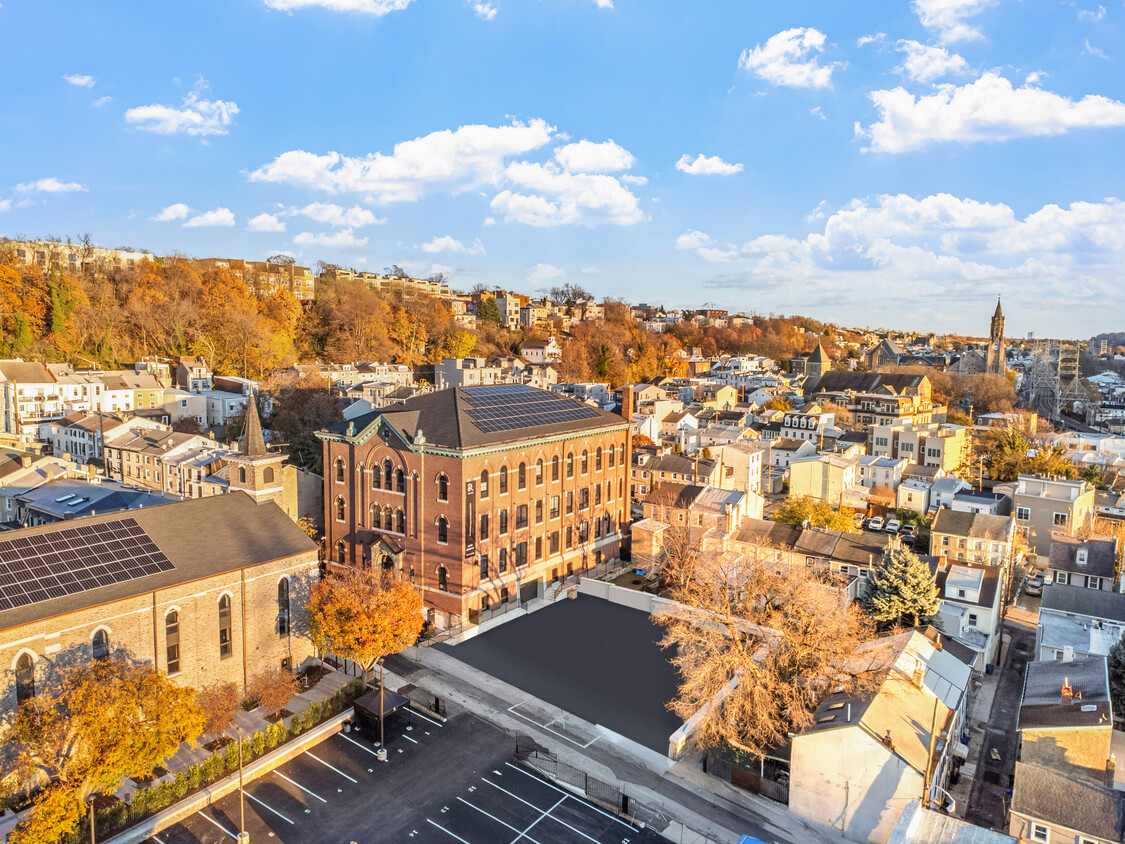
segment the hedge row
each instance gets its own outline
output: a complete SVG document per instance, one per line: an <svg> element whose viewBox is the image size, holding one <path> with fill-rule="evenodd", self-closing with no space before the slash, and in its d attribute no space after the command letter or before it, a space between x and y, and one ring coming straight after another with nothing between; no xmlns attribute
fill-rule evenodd
<svg viewBox="0 0 1125 844"><path fill-rule="evenodd" d="M176 775L174 779L137 790L130 801L117 801L96 812L96 836L99 841L164 809L188 795L238 770L239 755L237 742L232 741L223 748L215 751L206 760ZM242 740L243 764L247 764L296 736L343 712L363 692L363 680L353 679L325 701L311 704L304 712L289 719L288 724L279 722ZM59 839L58 844L83 844L89 840L89 822L85 821L70 834Z"/></svg>

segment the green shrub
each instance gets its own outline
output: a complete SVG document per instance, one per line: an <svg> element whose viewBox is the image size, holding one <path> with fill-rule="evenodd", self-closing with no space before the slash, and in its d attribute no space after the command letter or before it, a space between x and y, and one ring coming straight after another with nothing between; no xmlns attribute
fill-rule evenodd
<svg viewBox="0 0 1125 844"><path fill-rule="evenodd" d="M96 821L95 826L98 839L123 827L127 821L129 808L127 804L122 801L116 801L109 806L96 812Z"/></svg>
<svg viewBox="0 0 1125 844"><path fill-rule="evenodd" d="M266 745L266 735L262 732L256 732L250 741L251 745L252 756L256 758L264 753Z"/></svg>
<svg viewBox="0 0 1125 844"><path fill-rule="evenodd" d="M222 757L219 753L214 753L205 760L200 767L202 781L209 784L215 780L222 774L224 767L224 761Z"/></svg>
<svg viewBox="0 0 1125 844"><path fill-rule="evenodd" d="M150 803L152 796L152 789L139 789L133 796L129 809L130 816L135 820L143 818L149 813L151 808Z"/></svg>
<svg viewBox="0 0 1125 844"><path fill-rule="evenodd" d="M231 772L237 769L239 764L238 745L236 741L228 744L223 754L224 767L226 772Z"/></svg>
<svg viewBox="0 0 1125 844"><path fill-rule="evenodd" d="M290 721L290 733L294 736L299 735L302 730L301 716L294 715Z"/></svg>
<svg viewBox="0 0 1125 844"><path fill-rule="evenodd" d="M303 713L302 720L305 730L310 729L320 723L323 718L323 709L321 704L317 702L312 702Z"/></svg>
<svg viewBox="0 0 1125 844"><path fill-rule="evenodd" d="M195 765L188 769L186 780L187 780L188 791L196 789L202 784L202 771L200 765Z"/></svg>
<svg viewBox="0 0 1125 844"><path fill-rule="evenodd" d="M188 779L184 772L180 772L176 776L172 784L172 792L175 799L179 799L185 796L189 788L189 784Z"/></svg>
<svg viewBox="0 0 1125 844"><path fill-rule="evenodd" d="M175 797L172 782L165 780L158 785L155 789L151 789L149 797L150 811L158 811L163 809L170 805Z"/></svg>
<svg viewBox="0 0 1125 844"><path fill-rule="evenodd" d="M282 739L282 735L284 728L281 724L270 724L265 731L265 746L270 749L274 748L279 744Z"/></svg>

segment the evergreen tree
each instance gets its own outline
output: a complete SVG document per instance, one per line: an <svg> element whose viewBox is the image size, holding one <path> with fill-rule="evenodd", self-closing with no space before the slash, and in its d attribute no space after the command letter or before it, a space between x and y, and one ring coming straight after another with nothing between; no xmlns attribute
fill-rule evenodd
<svg viewBox="0 0 1125 844"><path fill-rule="evenodd" d="M1117 718L1125 717L1125 634L1110 650L1107 656L1110 691L1112 708Z"/></svg>
<svg viewBox="0 0 1125 844"><path fill-rule="evenodd" d="M899 546L891 546L884 554L872 574L866 605L868 613L882 627L897 625L915 627L925 624L937 624L940 605L940 600L935 578L928 565L909 549Z"/></svg>
<svg viewBox="0 0 1125 844"><path fill-rule="evenodd" d="M478 320L492 322L498 325L503 325L503 317L495 300L491 298L481 300L477 307L476 314Z"/></svg>

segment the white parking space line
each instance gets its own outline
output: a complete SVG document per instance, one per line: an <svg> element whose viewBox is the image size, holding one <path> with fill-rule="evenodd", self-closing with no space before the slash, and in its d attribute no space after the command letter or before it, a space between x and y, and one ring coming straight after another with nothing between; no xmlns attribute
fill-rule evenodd
<svg viewBox="0 0 1125 844"><path fill-rule="evenodd" d="M293 825L295 822L247 791L244 791L246 797L257 803L283 820Z"/></svg>
<svg viewBox="0 0 1125 844"><path fill-rule="evenodd" d="M524 701L508 708L508 711L541 729L545 730L569 742L582 749L588 748L602 737L600 733L588 742L582 743L564 734L550 728L549 726L518 711L517 708L528 701ZM556 718L548 723L554 723L560 719Z"/></svg>
<svg viewBox="0 0 1125 844"><path fill-rule="evenodd" d="M507 766L542 784L546 785L561 794L563 794L577 800L578 798L570 794L521 768L510 763L506 763ZM584 801L579 801L585 806L615 821L631 830L635 830L635 827L591 804Z"/></svg>
<svg viewBox="0 0 1125 844"><path fill-rule="evenodd" d="M378 756L377 752L354 740L343 734L337 733L336 735L374 756Z"/></svg>
<svg viewBox="0 0 1125 844"><path fill-rule="evenodd" d="M199 812L198 815L207 820L214 825L231 838L237 840L237 834L228 830L221 824L202 812Z"/></svg>
<svg viewBox="0 0 1125 844"><path fill-rule="evenodd" d="M166 844L160 838L154 835L153 834L152 838L156 843L157 844Z"/></svg>
<svg viewBox="0 0 1125 844"><path fill-rule="evenodd" d="M566 800L565 796L549 809L545 811L531 824L512 841L511 844L516 844L521 838L525 838L529 841L535 842L527 834L530 830L544 818L549 816L560 804Z"/></svg>
<svg viewBox="0 0 1125 844"><path fill-rule="evenodd" d="M521 832L518 828L514 827L495 816L476 806L460 797L456 798L466 805L514 832Z"/></svg>
<svg viewBox="0 0 1125 844"><path fill-rule="evenodd" d="M324 803L328 802L325 798L321 797L315 793L296 782L291 779L277 770L274 770L273 773L305 792Z"/></svg>
<svg viewBox="0 0 1125 844"><path fill-rule="evenodd" d="M545 811L541 808L511 792L482 777L483 781L500 791L540 812Z"/></svg>
<svg viewBox="0 0 1125 844"><path fill-rule="evenodd" d="M413 743L417 744L420 743L416 740L410 737L411 736L402 735L401 737Z"/></svg>
<svg viewBox="0 0 1125 844"><path fill-rule="evenodd" d="M422 714L417 710L410 706L407 711L411 714L431 723L439 727L444 727L442 723L432 719Z"/></svg>
<svg viewBox="0 0 1125 844"><path fill-rule="evenodd" d="M463 842L463 844L472 844L468 841L453 833L432 820L427 818L427 822L458 841Z"/></svg>
<svg viewBox="0 0 1125 844"><path fill-rule="evenodd" d="M358 783L358 780L345 773L337 768L308 751L305 751L305 755L309 756L320 763L353 783Z"/></svg>

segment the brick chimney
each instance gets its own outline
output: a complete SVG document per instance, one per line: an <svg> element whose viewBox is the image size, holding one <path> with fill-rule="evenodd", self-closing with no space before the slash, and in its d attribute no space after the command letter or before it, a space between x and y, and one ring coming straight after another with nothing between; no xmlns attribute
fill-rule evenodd
<svg viewBox="0 0 1125 844"><path fill-rule="evenodd" d="M621 414L626 421L632 421L634 408L634 387L632 383L626 383L622 389L622 401Z"/></svg>

